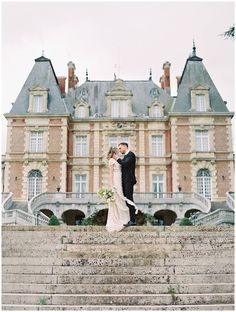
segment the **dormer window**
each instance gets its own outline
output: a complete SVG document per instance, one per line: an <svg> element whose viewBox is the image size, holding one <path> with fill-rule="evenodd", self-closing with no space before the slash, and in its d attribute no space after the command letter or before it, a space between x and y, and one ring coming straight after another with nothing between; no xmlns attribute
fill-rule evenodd
<svg viewBox="0 0 236 312"><path fill-rule="evenodd" d="M107 105L107 110L104 115L111 117L112 118L126 118L130 116L133 116L132 107L132 97L133 95L131 91L127 89L124 81L120 79L116 79L118 80L115 80L114 84L110 91L107 91L105 95L106 95Z"/></svg>
<svg viewBox="0 0 236 312"><path fill-rule="evenodd" d="M203 112L211 111L210 105L209 92L209 88L205 86L200 85L192 89L191 90L191 109L192 111Z"/></svg>
<svg viewBox="0 0 236 312"><path fill-rule="evenodd" d="M111 117L127 117L128 115L128 104L126 100L112 100L111 103Z"/></svg>
<svg viewBox="0 0 236 312"><path fill-rule="evenodd" d="M196 111L205 112L206 112L206 101L205 97L207 97L203 94L196 94Z"/></svg>
<svg viewBox="0 0 236 312"><path fill-rule="evenodd" d="M89 117L89 109L90 107L86 101L82 98L81 98L79 102L74 106L75 110L75 117L80 118L85 118Z"/></svg>
<svg viewBox="0 0 236 312"><path fill-rule="evenodd" d="M43 112L43 96L41 95L34 95L33 98L33 107L32 112L37 112L35 113L42 112Z"/></svg>
<svg viewBox="0 0 236 312"><path fill-rule="evenodd" d="M47 112L48 110L47 105L48 107L48 93L49 89L42 88L40 87L36 87L31 89L30 88L29 101L29 107L28 112L33 113L40 113Z"/></svg>
<svg viewBox="0 0 236 312"><path fill-rule="evenodd" d="M150 107L149 105L149 116L152 117L156 118L160 118L164 116L164 106L156 99L151 105Z"/></svg>

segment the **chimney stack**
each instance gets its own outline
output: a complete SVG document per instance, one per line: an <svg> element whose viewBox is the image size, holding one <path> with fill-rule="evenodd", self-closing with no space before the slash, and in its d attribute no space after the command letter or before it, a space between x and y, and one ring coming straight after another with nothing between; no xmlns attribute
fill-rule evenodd
<svg viewBox="0 0 236 312"><path fill-rule="evenodd" d="M61 77L57 77L59 85L60 90L63 97L65 97L65 89L66 77L64 76L59 76Z"/></svg>
<svg viewBox="0 0 236 312"><path fill-rule="evenodd" d="M169 94L171 93L170 90L171 92L170 87L170 67L171 65L168 61L163 64L164 76L163 74L164 82L164 90L167 91L165 92Z"/></svg>
<svg viewBox="0 0 236 312"><path fill-rule="evenodd" d="M164 76L161 76L159 80L159 82L161 86L161 87L164 91Z"/></svg>
<svg viewBox="0 0 236 312"><path fill-rule="evenodd" d="M67 65L68 67L68 90L70 89L74 89L77 82L75 79L76 75L75 77L75 72L74 74L76 67L75 69L75 65L74 63L70 61Z"/></svg>
<svg viewBox="0 0 236 312"><path fill-rule="evenodd" d="M178 90L180 82L181 76L176 76L177 82L177 90Z"/></svg>

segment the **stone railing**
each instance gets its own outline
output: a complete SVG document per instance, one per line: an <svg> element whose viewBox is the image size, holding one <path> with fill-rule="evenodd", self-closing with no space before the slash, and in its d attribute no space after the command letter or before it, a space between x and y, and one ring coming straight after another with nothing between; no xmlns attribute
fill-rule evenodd
<svg viewBox="0 0 236 312"><path fill-rule="evenodd" d="M2 212L2 224L10 224L29 225L47 225L48 223L49 218L41 212L37 214L37 216L30 214L18 209L13 209L15 210L10 210Z"/></svg>
<svg viewBox="0 0 236 312"><path fill-rule="evenodd" d="M209 212L211 207L211 202L207 199L196 193L174 192L173 193L167 192L162 193L134 193L134 202L137 204L141 204L149 206L153 204L161 205L162 204L183 204L194 203L198 207L204 212ZM28 212L32 213L40 209L40 207L48 204L56 206L60 204L68 205L72 204L81 205L95 205L102 202L97 193L86 193L58 192L53 193L42 193L36 196L29 201L28 206Z"/></svg>
<svg viewBox="0 0 236 312"><path fill-rule="evenodd" d="M226 193L227 199L227 204L233 211L235 206L234 199L234 192L228 192Z"/></svg>
<svg viewBox="0 0 236 312"><path fill-rule="evenodd" d="M98 193L75 193L67 192L69 193L63 192L49 193L45 192L47 193L42 193L32 198L28 203L28 211L32 213L36 210L41 206L45 204L49 203L57 205L57 203L73 204L73 203L77 204L79 203L84 204L89 202L95 204L99 202L100 200L97 194Z"/></svg>
<svg viewBox="0 0 236 312"><path fill-rule="evenodd" d="M2 196L2 211L4 211L10 208L12 204L12 199L13 193L3 193Z"/></svg>
<svg viewBox="0 0 236 312"><path fill-rule="evenodd" d="M215 211L214 211L205 215L206 214L200 214L194 221L194 225L198 226L201 225L210 225L229 224L234 224L234 211L229 210L225 209L220 209Z"/></svg>

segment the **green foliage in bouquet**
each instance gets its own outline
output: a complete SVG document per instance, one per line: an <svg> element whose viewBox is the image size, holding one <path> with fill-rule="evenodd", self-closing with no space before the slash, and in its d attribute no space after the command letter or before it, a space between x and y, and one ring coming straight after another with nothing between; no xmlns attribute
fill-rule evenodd
<svg viewBox="0 0 236 312"><path fill-rule="evenodd" d="M48 222L48 225L54 225L52 226L56 225L60 225L60 223L57 217L53 214L50 218Z"/></svg>

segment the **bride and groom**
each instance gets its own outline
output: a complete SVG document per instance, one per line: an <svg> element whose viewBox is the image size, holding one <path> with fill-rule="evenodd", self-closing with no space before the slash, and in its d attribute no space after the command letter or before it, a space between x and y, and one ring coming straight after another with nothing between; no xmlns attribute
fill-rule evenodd
<svg viewBox="0 0 236 312"><path fill-rule="evenodd" d="M109 183L114 193L114 201L109 201L108 214L106 228L108 232L120 231L127 226L132 226L136 225L135 216L138 212L138 208L133 201L133 188L136 183L135 172L135 166L136 158L133 152L129 151L127 143L121 143L116 147L111 147L108 153L109 167ZM125 156L121 159L119 156L119 152Z"/></svg>

